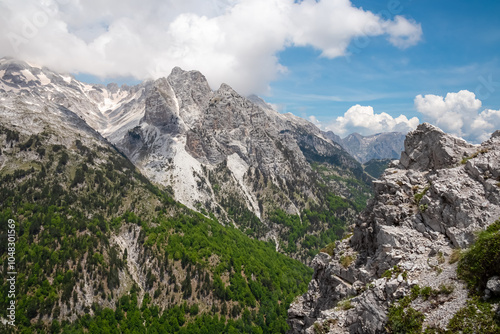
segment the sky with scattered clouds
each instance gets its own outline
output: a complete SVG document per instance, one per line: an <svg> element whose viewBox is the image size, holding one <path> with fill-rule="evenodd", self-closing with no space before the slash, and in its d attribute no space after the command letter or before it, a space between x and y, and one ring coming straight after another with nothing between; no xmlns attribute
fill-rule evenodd
<svg viewBox="0 0 500 334"><path fill-rule="evenodd" d="M78 79L89 82L134 82L168 75L174 66L202 71L214 90L224 81L243 94L258 93L282 112L292 112L342 136L355 131L365 135L387 131L410 131L420 122L428 121L447 131L476 142L483 140L494 130L500 128L500 2L493 0L475 2L463 0L358 0L144 0L140 1L122 0L0 0L0 56L10 56L48 67L58 71L74 73Z"/></svg>

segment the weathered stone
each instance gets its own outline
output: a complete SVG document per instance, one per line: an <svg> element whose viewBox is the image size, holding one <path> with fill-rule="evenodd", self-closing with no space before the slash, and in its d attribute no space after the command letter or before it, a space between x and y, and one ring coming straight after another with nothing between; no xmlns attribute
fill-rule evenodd
<svg viewBox="0 0 500 334"><path fill-rule="evenodd" d="M487 282L487 284L486 286L493 294L500 295L500 277L496 276L492 276Z"/></svg>
<svg viewBox="0 0 500 334"><path fill-rule="evenodd" d="M345 277L349 277L350 282L357 280L364 281L367 289L357 295L352 301L355 306L347 318L345 311L337 310L335 316L343 319L334 333L385 333L386 314L389 306L409 293L410 286L430 286L437 290L441 284L458 286L455 267L447 262L453 247L467 247L473 242L476 231L483 229L500 217L500 189L491 178L500 176L500 131L480 146L471 145L428 124L423 124L408 135L399 165L388 170L380 179L373 182L375 196L363 213L359 216L351 238L336 244L337 249L347 254L356 251L359 260L349 267L349 276L340 265L338 254L331 258L326 266L322 255L317 267L313 266L319 294L311 304L301 304L311 317L302 328L312 328L316 313L333 308L327 301L325 293L330 293L329 298L337 299L335 288L342 297L347 293ZM429 302L426 309L421 308L430 322L444 327L455 311L465 306L467 295L466 288L462 285L450 296L440 296L440 301ZM500 292L500 280L493 276L488 282L489 295ZM327 271L337 273L343 280L326 276ZM388 270L393 275L388 279L379 277ZM299 326L294 324L296 317L288 316L292 328ZM464 157L470 158L466 164L460 163ZM300 307L300 300L292 307ZM394 275L394 265L399 272ZM293 330L289 333L304 333ZM442 308L439 303L446 303Z"/></svg>
<svg viewBox="0 0 500 334"><path fill-rule="evenodd" d="M400 162L404 168L422 171L439 169L452 167L460 163L463 157L473 153L475 147L461 139L446 134L438 128L427 123L423 123L415 130L408 135L405 141L405 151L402 152Z"/></svg>

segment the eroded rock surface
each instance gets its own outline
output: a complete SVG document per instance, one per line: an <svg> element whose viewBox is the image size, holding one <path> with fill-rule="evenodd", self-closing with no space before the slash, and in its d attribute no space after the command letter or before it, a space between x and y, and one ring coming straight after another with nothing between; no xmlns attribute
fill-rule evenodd
<svg viewBox="0 0 500 334"><path fill-rule="evenodd" d="M440 295L437 303L420 300L411 306L425 315L424 326L437 326L443 328L454 314L465 305L467 294L463 284L456 278L456 264L448 263L455 247L468 247L473 240L474 232L483 229L500 217L500 137L498 131L487 141L479 145L472 145L458 138L446 134L436 127L424 123L407 136L401 161L393 164L380 179L374 182L375 197L358 219L349 238L337 242L333 254L320 253L313 261L315 272L309 287L309 291L292 304L289 310L290 333L314 333L320 329L325 333L386 333L387 310L395 301L409 294L412 286L416 285L438 289L443 286L452 287L453 293ZM496 280L491 280L492 289Z"/></svg>

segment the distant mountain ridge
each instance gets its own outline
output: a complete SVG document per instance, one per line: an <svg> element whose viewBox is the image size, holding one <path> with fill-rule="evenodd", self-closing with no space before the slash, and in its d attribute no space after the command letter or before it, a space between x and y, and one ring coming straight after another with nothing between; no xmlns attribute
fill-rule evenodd
<svg viewBox="0 0 500 334"><path fill-rule="evenodd" d="M338 143L357 160L362 163L365 163L373 159L383 160L384 159L399 159L402 151L404 150L404 144L405 134L398 132L390 132L380 133L368 136L364 136L357 133L353 133L342 139L342 138L330 131L325 132L325 136Z"/></svg>

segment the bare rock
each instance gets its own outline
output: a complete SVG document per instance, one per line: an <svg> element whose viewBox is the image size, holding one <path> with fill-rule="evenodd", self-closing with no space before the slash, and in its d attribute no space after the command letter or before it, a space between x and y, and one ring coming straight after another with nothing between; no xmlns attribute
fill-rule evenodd
<svg viewBox="0 0 500 334"><path fill-rule="evenodd" d="M492 292L492 293L496 295L500 295L500 277L496 276L494 276L489 279L486 286L488 287L486 288Z"/></svg>
<svg viewBox="0 0 500 334"><path fill-rule="evenodd" d="M315 298L313 302L305 304L305 297L292 304L293 310L302 309L307 311L307 322L289 312L290 333L306 333L318 319L323 323L329 320L337 320L336 333L385 333L388 307L410 293L411 287L417 284L437 289L443 286L454 286L453 292L434 301L416 301L412 306L426 315L424 326L436 326L443 328L458 310L465 306L468 294L466 287L458 281L455 264L450 264L448 260L453 248L469 246L474 239L474 233L485 228L500 216L500 132L496 132L491 138L479 146L471 145L460 139L446 134L432 125L422 123L416 130L408 134L399 165L392 165L379 180L373 182L374 196L365 211L359 215L351 238L336 244L335 255L326 261L325 255L318 255L314 263ZM492 277L488 282L487 291L491 295L500 293L500 278ZM344 310L336 305L344 298L351 298L352 309ZM355 256L356 260L345 269L341 264L341 256ZM349 284L351 283L356 296L350 296ZM363 282L366 286L360 290L358 282Z"/></svg>
<svg viewBox="0 0 500 334"><path fill-rule="evenodd" d="M437 170L438 169L451 167L457 165L461 161L463 157L471 154L474 150L475 146L466 142L462 139L447 134L438 128L428 123L422 123L412 132L407 135L405 142L405 151L402 152L400 162L404 168L423 171L431 169Z"/></svg>

